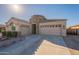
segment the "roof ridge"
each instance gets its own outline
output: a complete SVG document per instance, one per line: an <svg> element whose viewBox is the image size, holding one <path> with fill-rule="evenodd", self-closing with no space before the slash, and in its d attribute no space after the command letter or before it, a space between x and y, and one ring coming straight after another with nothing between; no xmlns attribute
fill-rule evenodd
<svg viewBox="0 0 79 59"><path fill-rule="evenodd" d="M26 21L19 18L15 17L11 17L11 19L19 20Z"/></svg>

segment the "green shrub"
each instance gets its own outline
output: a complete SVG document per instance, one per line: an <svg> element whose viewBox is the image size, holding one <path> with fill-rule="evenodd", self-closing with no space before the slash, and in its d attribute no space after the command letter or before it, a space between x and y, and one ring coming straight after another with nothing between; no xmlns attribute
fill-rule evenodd
<svg viewBox="0 0 79 59"><path fill-rule="evenodd" d="M2 35L5 36L6 36L6 31L2 32Z"/></svg>
<svg viewBox="0 0 79 59"><path fill-rule="evenodd" d="M12 32L12 36L15 37L17 37L17 32L13 31L15 32Z"/></svg>
<svg viewBox="0 0 79 59"><path fill-rule="evenodd" d="M5 32L7 31L3 32L2 31L3 36L10 37L17 37L17 33L19 33L15 31L13 32L9 31Z"/></svg>
<svg viewBox="0 0 79 59"><path fill-rule="evenodd" d="M9 31L10 32L6 32L6 36L8 37L12 37L12 33Z"/></svg>

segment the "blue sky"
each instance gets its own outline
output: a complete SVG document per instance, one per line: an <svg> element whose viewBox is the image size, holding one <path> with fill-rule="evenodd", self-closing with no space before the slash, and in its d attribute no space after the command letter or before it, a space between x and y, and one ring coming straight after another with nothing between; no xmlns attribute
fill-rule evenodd
<svg viewBox="0 0 79 59"><path fill-rule="evenodd" d="M2 24L9 20L11 17L16 17L21 19L26 20L28 21L32 15L42 15L46 17L48 19L68 19L67 22L67 26L71 26L74 25L79 24L79 5L75 4L76 5L72 4L68 4L70 5L66 4L68 5L62 4L28 4L30 5L26 4L25 5L23 4L18 6L21 8L21 12L17 12L13 11L10 7L11 7L9 3L9 5L5 4L1 4L3 5L0 4L0 24L1 22Z"/></svg>

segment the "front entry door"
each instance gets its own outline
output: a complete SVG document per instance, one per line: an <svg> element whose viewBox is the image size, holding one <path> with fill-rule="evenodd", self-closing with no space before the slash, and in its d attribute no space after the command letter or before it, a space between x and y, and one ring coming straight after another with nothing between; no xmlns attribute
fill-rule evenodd
<svg viewBox="0 0 79 59"><path fill-rule="evenodd" d="M36 34L36 24L32 24L32 34Z"/></svg>

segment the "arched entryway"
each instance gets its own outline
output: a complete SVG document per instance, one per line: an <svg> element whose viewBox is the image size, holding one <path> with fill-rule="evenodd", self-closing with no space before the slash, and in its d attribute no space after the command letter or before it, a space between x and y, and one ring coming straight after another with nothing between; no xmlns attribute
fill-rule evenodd
<svg viewBox="0 0 79 59"><path fill-rule="evenodd" d="M32 34L36 34L36 24L32 24Z"/></svg>

